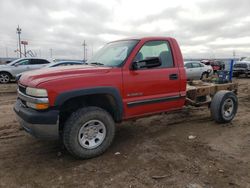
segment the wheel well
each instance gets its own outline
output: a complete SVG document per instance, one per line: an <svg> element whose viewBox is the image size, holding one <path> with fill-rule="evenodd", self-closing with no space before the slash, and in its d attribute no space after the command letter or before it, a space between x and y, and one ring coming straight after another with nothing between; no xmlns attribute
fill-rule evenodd
<svg viewBox="0 0 250 188"><path fill-rule="evenodd" d="M118 107L116 104L115 98L112 95L108 94L90 94L92 95L87 95L73 98L66 101L60 108L59 118L60 126L60 130L62 130L64 123L70 116L72 113L81 108L88 106L94 106L99 107L109 112L114 119L114 121L119 122L120 120L118 113Z"/></svg>
<svg viewBox="0 0 250 188"><path fill-rule="evenodd" d="M10 75L11 78L14 78L12 74L7 71L0 71L0 75L2 73L6 73Z"/></svg>

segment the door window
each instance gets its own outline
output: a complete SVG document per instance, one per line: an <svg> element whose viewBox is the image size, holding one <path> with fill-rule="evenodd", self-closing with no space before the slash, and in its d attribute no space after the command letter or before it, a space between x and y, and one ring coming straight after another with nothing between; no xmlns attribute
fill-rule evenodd
<svg viewBox="0 0 250 188"><path fill-rule="evenodd" d="M188 69L192 68L192 63L187 63L186 62L185 67Z"/></svg>
<svg viewBox="0 0 250 188"><path fill-rule="evenodd" d="M29 65L30 63L30 62L27 58L26 60L22 60L16 63L15 62L15 66L24 65Z"/></svg>
<svg viewBox="0 0 250 188"><path fill-rule="evenodd" d="M169 68L174 67L172 55L171 50L169 46L168 42L164 41L151 41L145 43L137 54L133 62L138 61L146 60L150 58L154 58L158 57L160 60L162 64L160 67L167 67Z"/></svg>
<svg viewBox="0 0 250 188"><path fill-rule="evenodd" d="M201 67L199 63L192 63L193 68L200 68Z"/></svg>
<svg viewBox="0 0 250 188"><path fill-rule="evenodd" d="M70 63L61 63L63 64L54 65L57 66L65 66L76 65L78 64Z"/></svg>
<svg viewBox="0 0 250 188"><path fill-rule="evenodd" d="M46 64L50 63L48 61L41 59L32 59L31 62L32 65L37 65Z"/></svg>

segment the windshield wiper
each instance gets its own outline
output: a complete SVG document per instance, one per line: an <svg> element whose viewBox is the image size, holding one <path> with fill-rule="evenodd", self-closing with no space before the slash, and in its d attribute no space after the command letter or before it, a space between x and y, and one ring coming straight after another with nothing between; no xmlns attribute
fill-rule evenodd
<svg viewBox="0 0 250 188"><path fill-rule="evenodd" d="M88 64L93 65L99 65L103 66L105 64L97 62L96 62L92 62Z"/></svg>

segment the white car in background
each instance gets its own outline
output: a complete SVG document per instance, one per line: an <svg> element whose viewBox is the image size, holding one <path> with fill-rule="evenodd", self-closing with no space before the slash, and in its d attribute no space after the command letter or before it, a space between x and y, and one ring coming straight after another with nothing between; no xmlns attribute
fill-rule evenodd
<svg viewBox="0 0 250 188"><path fill-rule="evenodd" d="M212 66L208 65L206 65L198 61L187 61L183 63L186 71L188 81L189 80L196 80L206 78L212 75L213 74L213 70Z"/></svg>

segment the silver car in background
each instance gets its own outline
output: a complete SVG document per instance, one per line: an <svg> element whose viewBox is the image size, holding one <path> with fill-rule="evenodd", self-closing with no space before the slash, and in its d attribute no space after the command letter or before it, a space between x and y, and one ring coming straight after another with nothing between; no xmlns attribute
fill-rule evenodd
<svg viewBox="0 0 250 188"><path fill-rule="evenodd" d="M7 83L11 81L13 79L15 79L16 75L17 75L23 72L32 70L39 69L47 65L47 64L51 63L49 60L40 58L22 58L13 61L9 63L4 65L0 65L0 83Z"/></svg>
<svg viewBox="0 0 250 188"><path fill-rule="evenodd" d="M58 62L50 63L48 64L41 68L43 68L43 69L47 68L60 67L65 66L80 65L84 65L88 64L83 62L83 61L56 61ZM21 74L17 74L16 77L16 81L18 81L22 75L24 73L19 73Z"/></svg>
<svg viewBox="0 0 250 188"><path fill-rule="evenodd" d="M188 81L189 80L196 80L206 78L212 75L213 74L213 70L212 66L208 65L206 65L198 61L187 61L183 63L186 71Z"/></svg>

